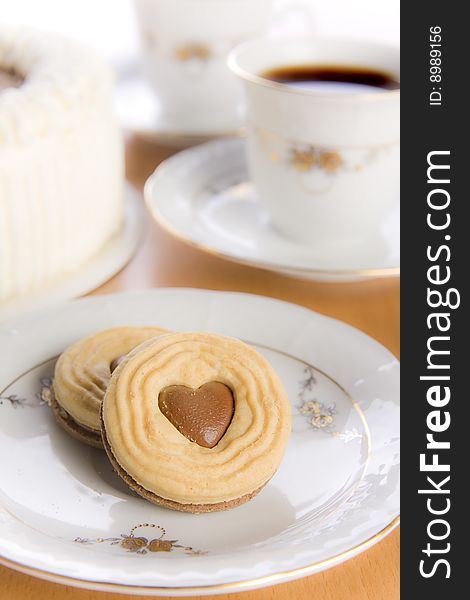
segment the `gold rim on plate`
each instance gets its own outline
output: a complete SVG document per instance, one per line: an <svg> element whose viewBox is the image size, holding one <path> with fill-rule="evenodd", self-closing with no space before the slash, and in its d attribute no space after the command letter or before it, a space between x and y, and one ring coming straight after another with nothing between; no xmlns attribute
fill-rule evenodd
<svg viewBox="0 0 470 600"><path fill-rule="evenodd" d="M196 594L203 594L207 592L241 591L257 587L261 587L295 579L313 574L319 570L338 564L362 552L383 539L397 527L401 518L397 516L383 529L363 542L344 552L324 560L299 568L247 580L220 584L211 584L199 586L144 586L114 583L105 581L96 581L71 577L54 573L33 567L29 567L18 562L0 556L0 564L26 574L57 583L67 584L77 587L102 591L127 592L131 593L140 592L146 593L161 592L168 594L174 592L190 591Z"/></svg>
<svg viewBox="0 0 470 600"><path fill-rule="evenodd" d="M220 584L211 584L195 586L144 586L83 579L59 574L35 567L28 566L0 555L0 564L25 574L56 583L68 584L76 587L101 591L110 591L126 593L142 592L149 595L159 592L165 593L189 591L196 594L204 594L208 591L213 592L219 592L238 590L242 591L256 587L261 587L310 575L340 563L362 552L383 539L397 527L401 516L397 516L380 531L361 543L347 550L332 557L301 567L245 580ZM363 474L370 459L371 447L370 432L366 418L361 408L345 388L329 375L322 370L306 361L284 351L256 342L246 341L246 343L267 349L283 355L300 362L316 370L335 384L348 398L361 419L364 426L368 442L368 454ZM16 377L2 389L2 394L23 376L59 357L54 356L30 368Z"/></svg>

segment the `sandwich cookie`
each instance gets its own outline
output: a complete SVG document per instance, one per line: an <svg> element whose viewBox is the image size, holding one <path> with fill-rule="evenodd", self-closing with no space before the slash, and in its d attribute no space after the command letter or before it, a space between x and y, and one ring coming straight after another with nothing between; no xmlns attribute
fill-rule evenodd
<svg viewBox="0 0 470 600"><path fill-rule="evenodd" d="M149 341L132 351L120 364L110 382L102 406L102 432L104 446L116 471L131 488L150 501L172 509L194 513L224 510L240 505L255 496L277 471L286 447L291 427L291 407L282 383L268 362L255 349L236 339L206 333L175 333Z"/></svg>
<svg viewBox="0 0 470 600"><path fill-rule="evenodd" d="M168 332L158 327L118 327L103 331L79 340L63 352L56 363L52 391L51 407L54 416L62 427L73 437L94 447L102 448L100 416L100 407L112 374L119 363L127 353L143 342Z"/></svg>

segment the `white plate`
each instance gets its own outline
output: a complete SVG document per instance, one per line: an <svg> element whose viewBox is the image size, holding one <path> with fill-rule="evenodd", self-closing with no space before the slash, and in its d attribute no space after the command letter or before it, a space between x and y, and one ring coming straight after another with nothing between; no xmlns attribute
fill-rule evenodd
<svg viewBox="0 0 470 600"><path fill-rule="evenodd" d="M295 242L283 236L271 226L267 212L260 203L249 180L245 158L244 139L223 139L186 150L172 157L159 166L146 185L145 192L146 201L154 217L161 226L180 239L203 250L230 260L308 280L331 281L355 281L375 277L398 275L400 252L398 207L378 225L376 237L356 241L355 245L348 244L317 248Z"/></svg>
<svg viewBox="0 0 470 600"><path fill-rule="evenodd" d="M385 348L356 329L298 306L266 298L244 294L178 289L163 289L89 298L75 301L23 319L0 332L0 346L8 350L0 364L0 457L0 562L19 570L51 580L94 589L141 594L180 596L244 590L293 579L333 566L365 550L390 532L398 523L399 501L399 363ZM249 503L227 512L196 515L174 512L149 503L129 492L109 466L105 453L77 443L56 425L45 402L55 358L67 345L82 336L112 325L158 325L177 330L202 330L237 336L253 344L272 364L284 382L292 402L293 430L280 470L261 493ZM160 537L168 542L170 552L151 552L149 542ZM139 553L131 551L137 537L145 537Z"/></svg>
<svg viewBox="0 0 470 600"><path fill-rule="evenodd" d="M119 232L109 240L99 252L78 269L56 280L46 287L27 296L12 299L5 302L0 302L0 322L24 312L38 309L86 294L104 283L124 267L134 254L142 237L143 225L143 207L137 193L130 185L126 185L125 192L125 218L123 226Z"/></svg>
<svg viewBox="0 0 470 600"><path fill-rule="evenodd" d="M115 86L114 95L114 109L123 128L149 140L171 147L186 147L202 143L211 139L229 135L242 134L243 129L238 121L228 122L223 126L215 127L211 129L203 128L195 122L193 127L183 129L178 122L169 121L159 109L158 101L151 87L139 73L137 67L130 66L126 73L122 73Z"/></svg>

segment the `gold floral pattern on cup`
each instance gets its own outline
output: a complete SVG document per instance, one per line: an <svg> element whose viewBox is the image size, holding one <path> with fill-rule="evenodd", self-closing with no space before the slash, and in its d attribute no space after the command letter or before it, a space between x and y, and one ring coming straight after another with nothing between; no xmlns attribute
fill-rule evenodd
<svg viewBox="0 0 470 600"><path fill-rule="evenodd" d="M289 154L289 164L297 171L303 173L308 172L316 168L320 169L328 173L334 173L340 169L344 164L344 160L339 152L336 151L320 149L313 146L306 146L304 147L295 147L290 149Z"/></svg>
<svg viewBox="0 0 470 600"><path fill-rule="evenodd" d="M384 152L396 145L395 143L377 146L346 146L342 147L317 145L287 138L261 128L255 128L257 142L271 162L288 166L301 175L314 173L316 171L325 175L333 177L344 171L355 172L361 171L380 156Z"/></svg>
<svg viewBox="0 0 470 600"><path fill-rule="evenodd" d="M188 44L176 47L174 51L174 56L178 61L185 62L192 60L198 60L203 62L208 61L211 57L213 53L209 46L203 43L188 43Z"/></svg>

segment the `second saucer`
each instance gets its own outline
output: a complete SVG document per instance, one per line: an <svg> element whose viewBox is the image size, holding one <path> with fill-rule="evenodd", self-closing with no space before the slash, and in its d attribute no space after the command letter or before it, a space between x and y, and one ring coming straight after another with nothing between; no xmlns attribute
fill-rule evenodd
<svg viewBox="0 0 470 600"><path fill-rule="evenodd" d="M327 247L303 244L287 238L271 225L267 211L260 202L250 181L245 160L245 140L228 138L207 143L181 152L160 165L146 183L145 196L147 204L155 220L174 236L202 250L236 262L277 272L301 279L321 281L343 282L398 275L400 254L398 204L378 225L376 235L355 242L335 243Z"/></svg>

